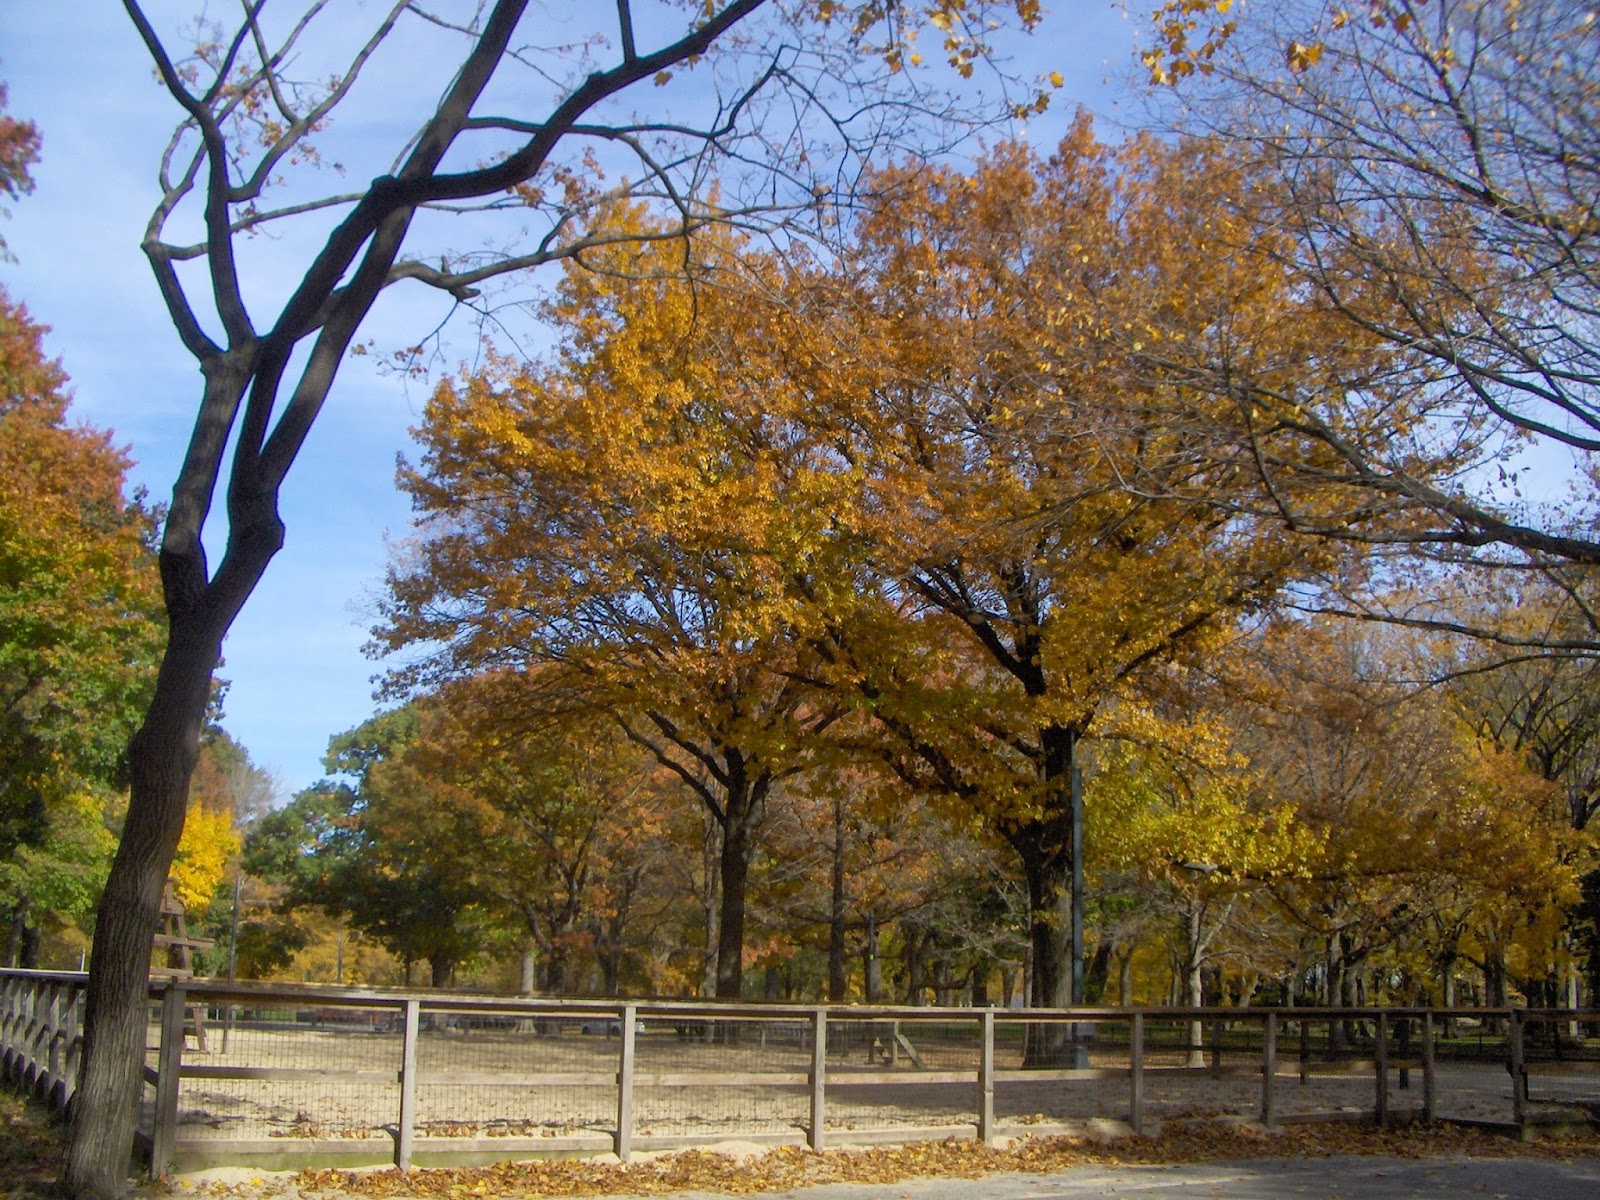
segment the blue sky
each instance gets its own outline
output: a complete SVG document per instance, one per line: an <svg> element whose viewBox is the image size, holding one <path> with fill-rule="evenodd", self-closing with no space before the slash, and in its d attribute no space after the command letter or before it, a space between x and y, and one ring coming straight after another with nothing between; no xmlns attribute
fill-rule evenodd
<svg viewBox="0 0 1600 1200"><path fill-rule="evenodd" d="M131 481L166 500L187 438L199 389L197 369L174 335L138 245L157 194L154 169L179 113L154 80L148 59L120 5L104 0L0 3L0 79L8 83L10 112L37 121L45 140L35 194L16 203L3 233L19 261L0 265L0 282L53 330L48 343L73 378L74 416L113 431L135 461ZM224 676L231 681L225 725L261 765L278 773L286 795L316 780L328 738L374 712L372 676L381 668L361 653L387 555L387 535L404 535L409 509L392 484L396 455L406 450L429 385L400 381L356 359L347 364L282 493L287 542L226 640ZM1115 116L1114 80L1126 75L1138 24L1107 0L1060 0L1034 37L1018 45L1019 73L1038 76L1058 69L1066 80L1051 113L1026 130L1036 141L1052 140L1076 104ZM383 170L415 122L405 102L437 96L447 66L402 42L375 81L376 99L352 110L329 135L327 148L348 164L350 185ZM402 285L383 299L362 331L382 348L411 344L431 330L444 311L434 295ZM312 242L291 236L252 243L246 280L263 306L292 284ZM159 1L150 6L163 31L175 31L200 5ZM463 329L445 353L449 364L470 353L474 332ZM353 0L342 5L353 21L371 20L380 6ZM231 17L235 6L213 3L218 18Z"/></svg>

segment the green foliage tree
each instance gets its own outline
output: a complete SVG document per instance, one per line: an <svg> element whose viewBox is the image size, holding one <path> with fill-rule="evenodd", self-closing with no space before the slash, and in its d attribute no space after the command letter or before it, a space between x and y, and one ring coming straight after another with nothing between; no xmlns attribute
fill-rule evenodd
<svg viewBox="0 0 1600 1200"><path fill-rule="evenodd" d="M428 962L434 987L451 986L457 967L480 952L485 935L485 916L462 853L480 845L469 814L454 808L403 764L418 736L420 715L410 706L386 712L331 740L325 766L346 779L329 779L299 793L288 805L261 818L247 840L245 864L253 873L284 886L287 906L315 905L348 921L407 963Z"/></svg>
<svg viewBox="0 0 1600 1200"><path fill-rule="evenodd" d="M126 741L150 695L163 640L150 511L124 494L128 461L106 433L69 422L66 374L43 351L44 328L31 320L25 308L0 291L0 866L9 880L0 896L12 927L13 961L30 961L40 919L74 920L82 916L82 893L104 877L103 792L118 779Z"/></svg>

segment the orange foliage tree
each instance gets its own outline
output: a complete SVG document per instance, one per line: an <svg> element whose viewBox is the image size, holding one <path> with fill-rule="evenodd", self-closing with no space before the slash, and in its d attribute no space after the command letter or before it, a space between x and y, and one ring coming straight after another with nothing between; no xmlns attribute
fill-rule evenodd
<svg viewBox="0 0 1600 1200"><path fill-rule="evenodd" d="M1202 653L1245 614L1272 604L1280 588L1329 565L1323 549L1283 538L1268 524L1174 495L1181 490L1224 496L1245 467L1201 461L1178 413L1214 403L1177 372L1158 371L1138 355L1146 346L1209 343L1260 382L1313 399L1338 381L1316 354L1320 325L1286 274L1245 267L1219 251L1225 237L1271 241L1275 233L1236 221L1226 200L1255 186L1249 172L1212 145L1135 139L1116 149L1098 143L1082 119L1050 157L1007 146L966 174L914 164L876 177L883 201L865 221L836 290L835 358L815 368L810 420L864 482L856 534L876 581L870 599L828 631L836 673L898 742L906 777L974 803L1016 852L1030 894L1033 1004L1069 1003L1072 845L1069 793L1080 745L1105 705L1162 662Z"/></svg>
<svg viewBox="0 0 1600 1200"><path fill-rule="evenodd" d="M401 476L424 515L421 538L392 574L388 644L432 639L447 647L437 669L554 661L588 687L610 688L606 703L686 781L774 780L805 765L822 729L858 744L863 721L892 734L888 760L914 786L971 801L1013 847L1029 889L1035 1004L1067 1003L1072 855L1068 791L1079 744L1102 704L1153 663L1192 652L1326 558L1322 543L1285 541L1263 524L1187 500L1142 494L1134 478L1226 490L1234 476L1195 456L1171 410L1210 401L1134 356L1129 341L1225 344L1255 378L1314 397L1336 380L1310 351L1320 331L1286 276L1242 271L1217 253L1216 227L1233 221L1222 201L1252 180L1214 147L1138 141L1108 149L1081 122L1048 160L1012 146L967 175L917 164L874 176L879 203L836 262L762 257L732 239L700 241L684 276L682 251L653 248L587 256L546 311L568 331L556 360L533 368L502 362L431 400L421 468ZM748 861L747 833L724 824L724 920L732 914L726 885ZM1230 234L1272 237L1231 223Z"/></svg>
<svg viewBox="0 0 1600 1200"><path fill-rule="evenodd" d="M826 544L838 493L853 486L826 464L810 463L792 438L801 393L777 374L749 371L783 311L766 304L767 321L753 319L748 270L737 239L703 234L685 276L682 245L640 240L659 228L635 209L619 208L605 217L593 235L617 243L572 267L545 313L566 333L561 349L548 364L520 365L507 360L433 394L418 434L425 456L399 476L421 516L419 535L391 570L382 644L435 643L444 649L396 675L399 685L483 670L538 671L539 687L566 691L606 713L704 806L719 828L716 995L737 998L742 988L747 883L756 837L776 787L810 765L816 733L834 723L838 707L806 683L809 655L785 577Z"/></svg>

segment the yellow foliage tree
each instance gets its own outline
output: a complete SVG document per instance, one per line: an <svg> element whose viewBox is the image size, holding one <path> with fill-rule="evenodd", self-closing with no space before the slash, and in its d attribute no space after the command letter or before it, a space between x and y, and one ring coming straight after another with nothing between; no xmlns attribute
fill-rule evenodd
<svg viewBox="0 0 1600 1200"><path fill-rule="evenodd" d="M242 843L231 812L194 803L189 808L170 874L175 893L191 916L204 916L228 870L241 848Z"/></svg>

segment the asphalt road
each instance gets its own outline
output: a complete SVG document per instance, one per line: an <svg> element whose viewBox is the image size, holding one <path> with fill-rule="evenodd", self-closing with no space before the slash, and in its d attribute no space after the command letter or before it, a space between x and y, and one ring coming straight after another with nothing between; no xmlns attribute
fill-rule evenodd
<svg viewBox="0 0 1600 1200"><path fill-rule="evenodd" d="M881 1185L832 1184L775 1193L796 1200L1451 1200L1458 1197L1492 1200L1596 1200L1600 1195L1600 1159L1575 1159L1567 1162L1539 1159L1398 1159L1379 1156L1350 1156L1308 1160L1258 1160L1236 1163L1212 1162L1171 1166L1083 1167L1049 1175L1013 1174L970 1180L928 1179ZM725 1200L708 1193L677 1193L674 1200Z"/></svg>

